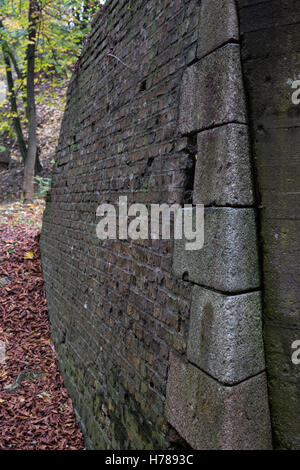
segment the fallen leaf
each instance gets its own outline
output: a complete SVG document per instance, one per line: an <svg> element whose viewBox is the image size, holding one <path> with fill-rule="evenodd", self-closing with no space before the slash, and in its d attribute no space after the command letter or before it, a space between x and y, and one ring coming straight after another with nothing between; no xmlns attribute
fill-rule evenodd
<svg viewBox="0 0 300 470"><path fill-rule="evenodd" d="M0 279L9 278L9 286L1 287L0 320L0 338L6 345L6 364L0 367L0 396L1 402L0 450L75 450L84 449L83 437L76 420L71 400L65 388L60 374L52 341L50 337L48 312L42 275L38 233L31 225L30 229L26 224L14 226L8 220L6 229L1 228L0 261L2 258ZM7 246L6 239L16 244L15 252L6 257ZM30 264L25 257L27 253L32 253ZM27 212L25 218L31 215Z"/></svg>

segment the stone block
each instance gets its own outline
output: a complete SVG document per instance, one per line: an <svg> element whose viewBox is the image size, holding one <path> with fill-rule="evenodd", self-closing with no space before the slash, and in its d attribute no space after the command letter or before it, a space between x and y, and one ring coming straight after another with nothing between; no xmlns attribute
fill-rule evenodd
<svg viewBox="0 0 300 470"><path fill-rule="evenodd" d="M250 151L247 126L236 124L229 124L212 130L204 131L198 134L198 157L196 165L194 184L194 204L229 206L250 206L254 204L253 189L251 172Z"/></svg>
<svg viewBox="0 0 300 470"><path fill-rule="evenodd" d="M246 111L244 91L240 58L240 49L238 45L234 44L227 44L195 64L187 68L183 76L180 103L179 129L182 134L186 134L202 130L231 122L246 123Z"/></svg>
<svg viewBox="0 0 300 470"><path fill-rule="evenodd" d="M265 369L264 348L262 337L261 302L261 296L259 292L230 296L217 293L194 285L193 293L188 346L188 360L224 384L234 384L242 381L261 372Z"/></svg>
<svg viewBox="0 0 300 470"><path fill-rule="evenodd" d="M199 31L199 35L197 53L197 57L202 57L206 55L222 45L231 41L237 41L239 38L239 25L236 7L234 0L202 0L201 5Z"/></svg>
<svg viewBox="0 0 300 470"><path fill-rule="evenodd" d="M271 449L271 433L267 392L267 385L265 373L259 375L232 387L222 385L192 365L184 362L176 356L171 353L167 388L166 411L167 418L170 423L177 431L194 449L201 450L262 450Z"/></svg>
<svg viewBox="0 0 300 470"><path fill-rule="evenodd" d="M204 219L204 245L202 249L191 251L186 250L186 242L184 238L174 241L173 268L174 274L179 278L187 280L202 286L216 289L225 293L238 293L260 287L260 275L258 258L255 213L253 209L230 208L206 208Z"/></svg>

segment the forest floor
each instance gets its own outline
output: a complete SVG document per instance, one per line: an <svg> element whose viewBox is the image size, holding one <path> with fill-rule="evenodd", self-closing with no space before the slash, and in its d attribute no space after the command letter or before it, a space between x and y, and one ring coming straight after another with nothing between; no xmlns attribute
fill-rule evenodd
<svg viewBox="0 0 300 470"><path fill-rule="evenodd" d="M0 450L77 450L84 449L83 437L75 418L72 402L63 384L53 344L50 337L48 313L41 267L39 244L39 237L44 207L44 200L37 200L32 204L17 203L0 205Z"/></svg>

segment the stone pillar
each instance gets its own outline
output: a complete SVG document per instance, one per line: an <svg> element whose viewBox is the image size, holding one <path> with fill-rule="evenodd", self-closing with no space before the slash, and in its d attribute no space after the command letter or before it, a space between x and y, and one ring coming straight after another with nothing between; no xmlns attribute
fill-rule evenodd
<svg viewBox="0 0 300 470"><path fill-rule="evenodd" d="M235 1L203 0L201 6L197 61L185 70L182 83L179 123L180 132L184 135L197 135L198 147L194 186L193 203L205 204L204 248L196 252L185 250L185 240L175 240L173 270L177 277L193 284L193 293L187 354L186 358L171 355L169 369L166 411L168 420L188 443L195 449L268 449L272 447L262 332L261 286L257 240L256 213L252 182L251 157L248 133L247 116L240 57L239 31Z"/></svg>

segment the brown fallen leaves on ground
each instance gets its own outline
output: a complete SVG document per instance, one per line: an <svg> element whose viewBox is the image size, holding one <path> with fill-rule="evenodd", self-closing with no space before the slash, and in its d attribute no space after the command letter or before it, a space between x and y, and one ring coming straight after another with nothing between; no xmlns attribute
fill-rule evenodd
<svg viewBox="0 0 300 470"><path fill-rule="evenodd" d="M82 434L76 422L71 400L63 384L49 330L49 324L42 272L38 240L39 236L36 228L40 211L40 204L21 207L21 213L28 211L28 218L34 220L34 226L25 224L23 218L20 223L13 223L20 218L19 209L9 216L9 225L0 225L0 450L22 449L31 450L78 450L84 448ZM0 208L0 215L3 223L3 208ZM1 350L5 352L5 363Z"/></svg>

